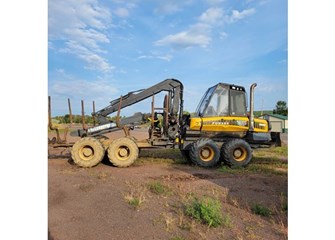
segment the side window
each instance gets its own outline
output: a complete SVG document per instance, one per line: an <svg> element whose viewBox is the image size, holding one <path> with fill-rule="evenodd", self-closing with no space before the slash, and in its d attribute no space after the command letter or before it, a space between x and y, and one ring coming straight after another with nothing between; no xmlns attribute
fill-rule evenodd
<svg viewBox="0 0 335 240"><path fill-rule="evenodd" d="M231 99L230 97L231 103L231 115L234 116L246 116L246 104L245 93L241 91L239 91L231 90Z"/></svg>

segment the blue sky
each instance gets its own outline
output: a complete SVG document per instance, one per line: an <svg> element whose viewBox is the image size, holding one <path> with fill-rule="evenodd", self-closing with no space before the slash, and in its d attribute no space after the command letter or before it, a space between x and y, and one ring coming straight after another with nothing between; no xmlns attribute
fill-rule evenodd
<svg viewBox="0 0 335 240"><path fill-rule="evenodd" d="M258 84L255 94L255 110L274 110L277 101L282 100L287 101L288 90L287 71L288 46L287 41L287 1L277 0L187 0L183 1L173 0L160 1L118 0L49 0L48 7L48 93L52 98L52 116L68 114L67 98L71 99L73 114L80 114L81 109L80 100L85 100L85 114L92 113L92 100L96 102L96 110L107 106L110 101L132 91L148 87L168 78L180 79L184 85L184 109L193 113L206 89L220 81L245 86L248 90L253 81ZM121 114L129 115L137 111L150 112L150 99L126 109Z"/></svg>

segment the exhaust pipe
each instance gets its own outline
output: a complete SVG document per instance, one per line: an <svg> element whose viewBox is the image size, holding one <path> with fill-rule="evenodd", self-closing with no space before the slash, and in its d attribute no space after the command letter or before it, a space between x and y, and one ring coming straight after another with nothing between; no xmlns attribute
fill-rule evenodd
<svg viewBox="0 0 335 240"><path fill-rule="evenodd" d="M257 85L257 83L253 83L250 88L250 108L249 125L249 131L254 131L254 89Z"/></svg>

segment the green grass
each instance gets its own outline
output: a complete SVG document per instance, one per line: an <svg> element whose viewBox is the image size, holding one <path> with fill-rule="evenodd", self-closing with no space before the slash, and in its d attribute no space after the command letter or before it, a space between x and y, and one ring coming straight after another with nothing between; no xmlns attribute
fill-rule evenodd
<svg viewBox="0 0 335 240"><path fill-rule="evenodd" d="M231 218L229 214L225 215L223 218L223 223L222 221L223 226L227 227L228 228L232 227L232 223Z"/></svg>
<svg viewBox="0 0 335 240"><path fill-rule="evenodd" d="M288 146L283 146L281 147L276 147L271 150L275 153L276 153L280 154L284 156L288 156Z"/></svg>
<svg viewBox="0 0 335 240"><path fill-rule="evenodd" d="M153 193L159 195L167 195L171 194L171 189L167 186L162 184L162 183L158 181L153 181L155 182L151 182L147 184L148 189Z"/></svg>
<svg viewBox="0 0 335 240"><path fill-rule="evenodd" d="M183 164L187 163L185 159L182 156L179 149L142 149L140 153L139 158L139 159L135 162L139 164L144 163L159 163L178 164Z"/></svg>
<svg viewBox="0 0 335 240"><path fill-rule="evenodd" d="M268 175L287 175L287 167L281 168L269 165L263 164L254 164L250 163L246 168L231 168L227 166L223 166L218 169L218 171L226 173L234 174L249 173L256 173Z"/></svg>
<svg viewBox="0 0 335 240"><path fill-rule="evenodd" d="M64 134L66 129L64 128L59 128L58 131L60 134ZM56 130L50 130L48 127L48 133L55 133L56 135ZM68 129L68 134L70 132Z"/></svg>
<svg viewBox="0 0 335 240"><path fill-rule="evenodd" d="M175 237L170 238L170 240L185 240L185 238L179 236L175 236Z"/></svg>
<svg viewBox="0 0 335 240"><path fill-rule="evenodd" d="M283 146L281 147L277 147L265 148L261 148L254 150L253 154L255 155L253 156L260 157L265 156L272 157L283 158L287 158L288 156L288 146Z"/></svg>
<svg viewBox="0 0 335 240"><path fill-rule="evenodd" d="M145 200L144 196L140 195L141 196L135 196L131 194L129 194L125 196L124 197L126 201L130 205L136 209L137 209L142 205Z"/></svg>
<svg viewBox="0 0 335 240"><path fill-rule="evenodd" d="M235 173L239 173L245 171L245 168L243 167L230 167L226 165L223 166L218 169L221 172L230 173L234 174Z"/></svg>
<svg viewBox="0 0 335 240"><path fill-rule="evenodd" d="M270 148L261 149L254 150L252 159L250 163L245 167L229 167L225 165L217 169L221 172L234 174L241 173L257 173L271 175L287 175L288 168L287 153L287 146L282 147Z"/></svg>
<svg viewBox="0 0 335 240"><path fill-rule="evenodd" d="M128 202L131 206L135 207L139 207L141 204L141 200L138 198L131 198L133 199L129 199Z"/></svg>
<svg viewBox="0 0 335 240"><path fill-rule="evenodd" d="M281 206L281 211L287 213L288 211L288 205L287 194L283 193L280 193L280 197L279 195Z"/></svg>
<svg viewBox="0 0 335 240"><path fill-rule="evenodd" d="M262 204L254 204L251 209L254 214L260 215L265 217L269 217L272 213L270 209L266 207L261 205Z"/></svg>
<svg viewBox="0 0 335 240"><path fill-rule="evenodd" d="M191 203L186 206L186 215L187 215L211 227L217 227L223 224L224 220L221 210L221 204L219 200L208 197L204 197L200 199L196 198L191 202ZM224 221L228 221L227 219Z"/></svg>
<svg viewBox="0 0 335 240"><path fill-rule="evenodd" d="M125 183L128 184L130 188L131 187L130 191L126 193L123 195L126 202L130 205L136 209L137 209L146 201L145 196L146 191L145 187L141 186L131 185L131 183Z"/></svg>
<svg viewBox="0 0 335 240"><path fill-rule="evenodd" d="M182 157L179 149L142 149L140 155L142 157L147 157L164 158L169 158L173 159L176 158L180 158Z"/></svg>

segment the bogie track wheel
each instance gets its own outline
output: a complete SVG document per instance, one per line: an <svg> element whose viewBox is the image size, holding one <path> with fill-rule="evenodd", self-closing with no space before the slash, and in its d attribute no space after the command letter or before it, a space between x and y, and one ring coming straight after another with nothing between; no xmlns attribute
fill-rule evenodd
<svg viewBox="0 0 335 240"><path fill-rule="evenodd" d="M206 138L201 138L193 143L190 148L189 155L192 162L197 165L203 167L212 167L217 166L220 160L220 152L218 147L213 140Z"/></svg>
<svg viewBox="0 0 335 240"><path fill-rule="evenodd" d="M232 139L222 145L221 152L224 162L231 166L245 166L251 161L252 157L252 150L250 146L247 142L242 139Z"/></svg>
<svg viewBox="0 0 335 240"><path fill-rule="evenodd" d="M122 137L122 138L115 139L115 140L111 142L107 150L109 160L114 166L121 167L127 167L131 165L138 157L139 153L139 149L135 142L131 139L126 137Z"/></svg>
<svg viewBox="0 0 335 240"><path fill-rule="evenodd" d="M82 167L91 167L95 166L100 163L103 158L105 154L105 151L101 143L96 138L90 137L84 137L77 141L73 146L71 152L71 156L74 162L78 165Z"/></svg>

